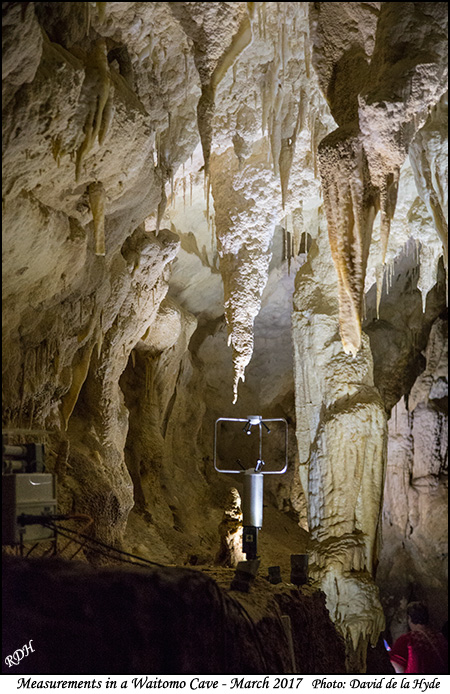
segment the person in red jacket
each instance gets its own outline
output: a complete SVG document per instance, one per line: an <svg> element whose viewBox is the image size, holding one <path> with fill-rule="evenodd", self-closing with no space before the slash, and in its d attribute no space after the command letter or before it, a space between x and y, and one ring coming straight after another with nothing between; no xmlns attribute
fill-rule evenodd
<svg viewBox="0 0 450 694"><path fill-rule="evenodd" d="M410 631L397 638L389 654L391 663L397 673L416 674L446 674L448 670L448 659L447 642L443 634L436 631L429 626L429 618L427 606L420 602L414 602L407 605L408 624Z"/></svg>

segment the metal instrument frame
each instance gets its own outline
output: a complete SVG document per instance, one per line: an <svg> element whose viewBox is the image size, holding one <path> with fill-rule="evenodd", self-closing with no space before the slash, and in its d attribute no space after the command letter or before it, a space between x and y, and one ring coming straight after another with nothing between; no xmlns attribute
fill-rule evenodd
<svg viewBox="0 0 450 694"><path fill-rule="evenodd" d="M285 464L281 471L266 471L258 470L258 474L282 474L287 471L288 461L288 422L283 418L276 418L264 419L258 415L242 418L233 418L221 417L216 420L214 431L214 467L216 471L228 474L239 474L245 471L221 469L216 464L217 431L218 423L222 421L247 423L251 426L259 426L259 460L263 461L262 452L262 426L270 422L283 422L285 425Z"/></svg>

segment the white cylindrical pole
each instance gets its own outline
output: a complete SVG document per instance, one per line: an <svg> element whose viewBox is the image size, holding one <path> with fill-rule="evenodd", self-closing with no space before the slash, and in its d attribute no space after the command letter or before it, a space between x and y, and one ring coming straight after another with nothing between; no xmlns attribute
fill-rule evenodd
<svg viewBox="0 0 450 694"><path fill-rule="evenodd" d="M263 516L263 474L256 472L253 467L243 473L243 483L244 487L243 492L242 506L243 516L243 527L252 526L258 528L262 528Z"/></svg>

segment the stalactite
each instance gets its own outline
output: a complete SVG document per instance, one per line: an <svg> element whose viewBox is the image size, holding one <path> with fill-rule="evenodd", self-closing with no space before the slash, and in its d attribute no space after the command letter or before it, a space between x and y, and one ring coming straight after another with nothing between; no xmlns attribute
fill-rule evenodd
<svg viewBox="0 0 450 694"><path fill-rule="evenodd" d="M61 138L62 137L58 136L54 138L52 138L52 154L58 168L60 167L60 162L62 151Z"/></svg>
<svg viewBox="0 0 450 694"><path fill-rule="evenodd" d="M160 201L157 208L156 224L155 235L158 236L162 219L166 208L167 202L167 198L165 190L165 181L162 177L161 186L161 194Z"/></svg>
<svg viewBox="0 0 450 694"><path fill-rule="evenodd" d="M280 116L283 99L282 91L279 87L273 106L269 128L269 134L271 157L274 175L279 176L279 164L281 149L281 129Z"/></svg>
<svg viewBox="0 0 450 694"><path fill-rule="evenodd" d="M100 359L102 347L103 345L104 336L103 327L103 312L102 310L100 314L99 321L98 334L96 342L97 350L97 358Z"/></svg>
<svg viewBox="0 0 450 694"><path fill-rule="evenodd" d="M379 197L380 201L380 216L381 260L383 264L385 261L389 238L391 222L395 211L397 197L399 176L399 169L394 173L389 173L384 176L382 185L380 187Z"/></svg>
<svg viewBox="0 0 450 694"><path fill-rule="evenodd" d="M288 275L290 275L291 264L292 254L291 238L291 234L290 232L286 232L286 243L287 249L288 269Z"/></svg>
<svg viewBox="0 0 450 694"><path fill-rule="evenodd" d="M317 115L315 110L311 109L309 116L310 140L310 145L313 163L314 176L317 177L318 172L317 157L317 146L316 131Z"/></svg>
<svg viewBox="0 0 450 694"><path fill-rule="evenodd" d="M84 16L85 32L86 36L89 34L91 21L91 15L90 2L85 2L84 5Z"/></svg>
<svg viewBox="0 0 450 694"><path fill-rule="evenodd" d="M114 85L111 83L108 96L102 115L98 138L99 144L103 145L104 142L108 133L114 117L115 109L113 100L114 94Z"/></svg>
<svg viewBox="0 0 450 694"><path fill-rule="evenodd" d="M262 114L261 128L263 133L268 132L270 138L269 126L272 121L276 97L278 93L278 81L280 69L280 56L275 52L274 57L268 67L262 83L261 92Z"/></svg>
<svg viewBox="0 0 450 694"><path fill-rule="evenodd" d="M361 314L365 275L373 224L377 207L377 195L372 185L361 139L358 134L343 137L339 131L335 131L321 142L319 149L319 160L331 251L337 272L340 303L340 327L343 346L346 353L356 354L361 345Z"/></svg>
<svg viewBox="0 0 450 694"><path fill-rule="evenodd" d="M419 240L420 239L414 239L414 259L417 265L420 261L420 248L421 244Z"/></svg>
<svg viewBox="0 0 450 694"><path fill-rule="evenodd" d="M296 258L301 251L301 242L303 230L303 203L304 202L300 201L299 207L293 210L292 215L293 242L294 254ZM305 253L307 252L306 243L305 244Z"/></svg>
<svg viewBox="0 0 450 694"><path fill-rule="evenodd" d="M286 34L286 20L285 9L284 10L282 19L281 34L280 38L281 48L281 60L283 80L285 79L286 71L287 57ZM283 7L285 7L286 3L283 3Z"/></svg>
<svg viewBox="0 0 450 694"><path fill-rule="evenodd" d="M216 230L215 219L215 215L211 215L211 225L212 229L211 240L211 249L213 253L215 252L216 248ZM213 265L214 267L214 262Z"/></svg>
<svg viewBox="0 0 450 694"><path fill-rule="evenodd" d="M263 38L262 14L262 7L263 3L259 2L258 4L257 2L257 8L258 28L258 38L261 39Z"/></svg>
<svg viewBox="0 0 450 694"><path fill-rule="evenodd" d="M382 296L383 285L384 271L384 267L380 262L376 268L376 316L378 321L380 316L379 313Z"/></svg>
<svg viewBox="0 0 450 694"><path fill-rule="evenodd" d="M212 140L212 121L215 111L215 93L218 85L228 70L235 62L237 58L251 41L252 37L251 25L254 9L254 3L247 3L248 13L243 19L238 30L232 39L230 45L222 55L218 61L216 66L209 79L202 84L202 92L197 107L197 119L204 160L204 168L205 178L209 175L210 160Z"/></svg>
<svg viewBox="0 0 450 694"><path fill-rule="evenodd" d="M106 12L107 2L96 2L97 12L98 12L98 16L100 23L104 22L106 16Z"/></svg>
<svg viewBox="0 0 450 694"><path fill-rule="evenodd" d="M99 256L104 256L106 252L105 241L105 209L106 193L103 184L100 182L93 182L88 187L89 201L93 217L95 254Z"/></svg>
<svg viewBox="0 0 450 694"><path fill-rule="evenodd" d="M81 352L76 354L72 366L72 379L70 389L61 400L61 413L64 431L67 430L68 423L76 403L83 384L87 376L91 357L95 342L91 342L91 344L82 349Z"/></svg>
<svg viewBox="0 0 450 694"><path fill-rule="evenodd" d="M184 68L185 90L185 99L187 102L189 90L189 67L188 54L189 52L187 47L186 46L183 50L184 62Z"/></svg>
<svg viewBox="0 0 450 694"><path fill-rule="evenodd" d="M265 41L267 38L267 19L266 2L262 2L261 4L261 8L262 30L262 37Z"/></svg>
<svg viewBox="0 0 450 694"><path fill-rule="evenodd" d="M94 144L96 139L99 135L103 122L103 131L105 137L106 135L106 123L109 117L107 114L111 112L112 107L107 109L107 113L103 115L108 101L110 90L110 71L107 56L107 51L105 39L100 39L96 41L93 50L88 57L87 74L86 78L89 102L89 108L84 127L84 139L77 151L76 160L76 181L78 181L80 176L82 163L84 158L89 152Z"/></svg>
<svg viewBox="0 0 450 694"><path fill-rule="evenodd" d="M430 110L426 123L416 134L409 148L409 156L418 193L425 204L432 219L442 246L444 266L446 272L447 290L448 286L448 160L447 152L448 146L448 96L446 93L435 106ZM432 280L436 281L435 273L429 273L427 278L420 278L422 297L424 304L426 299L423 295L428 293ZM433 253L428 254L434 256L431 262L437 267L437 250ZM422 270L421 262L421 275L425 274Z"/></svg>
<svg viewBox="0 0 450 694"><path fill-rule="evenodd" d="M281 188L282 204L284 210L287 198L290 173L294 156L297 136L299 128L301 116L301 108L299 104L296 122L291 136L289 137L281 138L281 144L279 156L279 172Z"/></svg>
<svg viewBox="0 0 450 694"><path fill-rule="evenodd" d="M310 78L311 70L311 64L310 51L309 40L307 35L306 32L303 34L304 40L304 49L305 69L306 77L309 81Z"/></svg>

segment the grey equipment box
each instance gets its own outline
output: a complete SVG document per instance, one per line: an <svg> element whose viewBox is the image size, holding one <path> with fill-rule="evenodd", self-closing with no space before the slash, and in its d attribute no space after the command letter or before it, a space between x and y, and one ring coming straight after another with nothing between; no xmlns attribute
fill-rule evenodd
<svg viewBox="0 0 450 694"><path fill-rule="evenodd" d="M39 524L22 525L17 519L21 514L38 515L51 515L56 514L57 505L56 494L56 484L54 475L47 473L13 473L2 475L2 544L13 545L23 542L34 542L54 538L54 530Z"/></svg>

